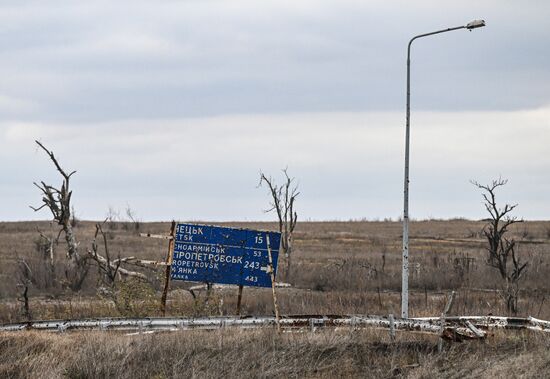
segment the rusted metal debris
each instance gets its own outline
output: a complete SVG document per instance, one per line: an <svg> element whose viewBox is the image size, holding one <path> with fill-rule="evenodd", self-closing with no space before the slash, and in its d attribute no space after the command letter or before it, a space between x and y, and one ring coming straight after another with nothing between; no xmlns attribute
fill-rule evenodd
<svg viewBox="0 0 550 379"><path fill-rule="evenodd" d="M275 317L228 317L180 318L110 318L75 320L63 320L41 321L0 325L0 332L35 330L58 332L70 330L96 330L145 331L151 330L168 331L197 329L240 328L258 328L271 327L276 325ZM487 331L495 328L514 329L525 329L550 333L550 321L541 320L530 317L522 318L487 316L480 317L470 316L462 317L446 317L443 334L441 331L441 320L437 317L407 319L393 318L393 329L400 331L408 331L430 333L441 335L447 339L456 340L485 338ZM336 315L314 316L284 316L280 318L281 328L286 330L307 329L313 330L326 327L341 328L377 328L390 329L391 320L389 316L344 316Z"/></svg>
<svg viewBox="0 0 550 379"><path fill-rule="evenodd" d="M466 323L468 322L481 329L501 328L508 329L526 329L550 333L550 321L542 320L531 317L524 318L516 317L490 316L449 316L445 319L449 322L454 323L459 322ZM416 318L413 320L426 321L430 321L439 320L439 318L431 317L425 317L421 318Z"/></svg>
<svg viewBox="0 0 550 379"><path fill-rule="evenodd" d="M237 289L240 287L238 285L226 284L211 284L211 289L222 290L232 290ZM199 284L188 288L188 290L193 291L203 291L208 290L208 285L206 284ZM292 286L291 284L282 282L275 282L275 287L278 288L291 288Z"/></svg>
<svg viewBox="0 0 550 379"><path fill-rule="evenodd" d="M140 233L140 237L144 237L160 239L172 240L174 236L170 235L158 234L144 233Z"/></svg>

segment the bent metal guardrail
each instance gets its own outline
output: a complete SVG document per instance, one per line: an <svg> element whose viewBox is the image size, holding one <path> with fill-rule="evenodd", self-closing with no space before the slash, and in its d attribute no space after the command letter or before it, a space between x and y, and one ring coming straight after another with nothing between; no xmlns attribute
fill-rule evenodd
<svg viewBox="0 0 550 379"><path fill-rule="evenodd" d="M285 316L280 319L281 329L313 329L327 327L337 328L341 327L362 328L368 327L439 334L449 338L485 338L487 330L495 328L514 329L525 329L550 333L550 321L541 320L530 317L526 318L487 316L474 316L446 317L444 323L444 332L442 333L441 319L437 317L413 318L405 319L382 316L369 315L361 316L344 316L332 315L318 316L309 315L305 316ZM180 330L203 329L209 330L221 328L262 328L276 325L276 317L228 317L180 318L175 317L157 318L101 318L95 319L35 321L19 323L0 325L0 332L8 332L28 330L59 332L71 330L96 330L143 331L153 330L160 331L175 331Z"/></svg>

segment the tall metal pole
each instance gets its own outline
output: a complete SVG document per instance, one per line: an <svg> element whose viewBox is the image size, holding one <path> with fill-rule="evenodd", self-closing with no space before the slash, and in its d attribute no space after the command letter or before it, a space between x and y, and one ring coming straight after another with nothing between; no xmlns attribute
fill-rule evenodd
<svg viewBox="0 0 550 379"><path fill-rule="evenodd" d="M266 239L268 254L269 264L269 268L271 279L272 287L272 291L274 306L276 321L277 327L279 334L281 331L279 311L276 293L275 274L273 263L271 248L270 243L269 233L266 234Z"/></svg>
<svg viewBox="0 0 550 379"><path fill-rule="evenodd" d="M409 162L410 128L410 49L412 41L411 39L408 46L407 61L407 81L406 104L406 114L405 159L404 184L404 200L403 223L403 255L402 264L402 292L401 301L402 299L401 314L401 318L408 318L408 296L409 256L408 252L409 238L409 217L408 213L409 209Z"/></svg>
<svg viewBox="0 0 550 379"><path fill-rule="evenodd" d="M404 189L403 231L402 278L401 314L402 318L408 318L408 288L409 266L409 158L410 136L410 58L411 44L415 39L436 34L462 29L471 29L472 27L466 26L458 26L416 36L411 39L408 44L407 55L407 75L406 110L405 154ZM474 27L485 26L483 21L483 25L479 24Z"/></svg>

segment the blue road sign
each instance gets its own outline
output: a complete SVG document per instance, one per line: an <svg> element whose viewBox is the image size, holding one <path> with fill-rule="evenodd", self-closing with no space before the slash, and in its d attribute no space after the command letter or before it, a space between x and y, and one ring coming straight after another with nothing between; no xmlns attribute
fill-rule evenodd
<svg viewBox="0 0 550 379"><path fill-rule="evenodd" d="M267 240L269 235L269 242L272 258L274 272L276 272L281 234L277 232L271 232L204 225L186 224L180 224L176 225L173 257L171 269L171 279L178 280L226 284L233 284L245 286L271 287L272 283L269 268L269 262Z"/></svg>

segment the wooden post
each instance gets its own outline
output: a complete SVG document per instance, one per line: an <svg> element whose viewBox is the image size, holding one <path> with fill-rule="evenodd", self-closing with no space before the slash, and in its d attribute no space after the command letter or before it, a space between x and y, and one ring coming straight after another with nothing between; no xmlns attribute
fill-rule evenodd
<svg viewBox="0 0 550 379"><path fill-rule="evenodd" d="M393 314L389 314L389 318L390 334L390 338L391 342L395 342L395 334L396 336L395 329L395 321L394 316Z"/></svg>
<svg viewBox="0 0 550 379"><path fill-rule="evenodd" d="M166 259L165 280L164 287L161 300L160 310L163 317L166 313L166 304L169 287L170 283L171 269L175 239L175 233L176 223L173 219L171 226L170 235L172 237L169 241L168 253L167 254Z"/></svg>
<svg viewBox="0 0 550 379"><path fill-rule="evenodd" d="M440 336L438 342L438 352L441 353L443 349L443 337L442 339L445 329L445 320L448 312L450 311L453 304L454 297L455 295L455 291L452 291L448 299L447 303L443 312L441 315L440 322Z"/></svg>
<svg viewBox="0 0 550 379"><path fill-rule="evenodd" d="M269 262L269 267L271 276L272 284L272 290L275 313L277 328L278 332L282 331L281 330L280 326L279 311L276 294L275 288L275 272L274 272L272 256L270 244L269 234L267 232L266 237L267 246Z"/></svg>
<svg viewBox="0 0 550 379"><path fill-rule="evenodd" d="M545 300L545 296L543 296L541 301L537 315L537 317L540 317L540 314Z"/></svg>
<svg viewBox="0 0 550 379"><path fill-rule="evenodd" d="M237 307L237 311L236 312L239 317L241 314L241 303L242 299L243 287L244 286L240 285L238 291Z"/></svg>
<svg viewBox="0 0 550 379"><path fill-rule="evenodd" d="M425 284L424 289L425 305L426 311L428 307L428 296L427 287Z"/></svg>

